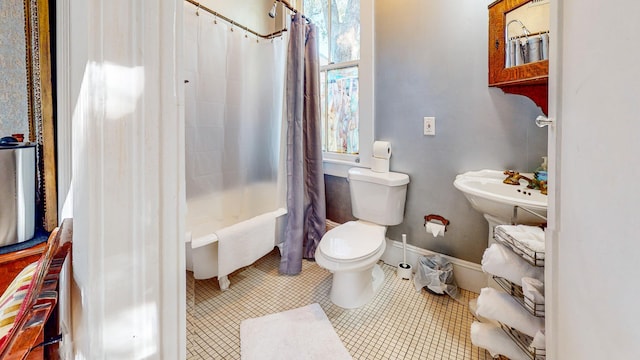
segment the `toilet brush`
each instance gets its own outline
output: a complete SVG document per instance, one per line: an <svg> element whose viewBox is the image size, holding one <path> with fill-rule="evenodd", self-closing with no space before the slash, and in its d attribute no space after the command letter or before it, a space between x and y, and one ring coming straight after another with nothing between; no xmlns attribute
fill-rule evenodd
<svg viewBox="0 0 640 360"><path fill-rule="evenodd" d="M408 280L411 278L412 270L411 265L407 263L406 258L406 234L402 234L403 250L403 262L399 263L397 269L397 276L401 278L401 279Z"/></svg>

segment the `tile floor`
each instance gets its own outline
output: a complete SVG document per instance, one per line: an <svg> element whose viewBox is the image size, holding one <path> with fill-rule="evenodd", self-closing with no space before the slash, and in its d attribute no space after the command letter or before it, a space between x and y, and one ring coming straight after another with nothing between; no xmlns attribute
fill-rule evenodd
<svg viewBox="0 0 640 360"><path fill-rule="evenodd" d="M467 291L461 291L461 304L447 296L430 295L426 291L416 292L412 281L402 280L395 276L395 267L380 263L385 274L385 284L372 302L358 309L346 310L332 304L328 295L331 282L331 274L310 261L304 261L302 273L297 276L282 276L278 275L279 254L276 249L253 265L235 272L230 276L231 286L229 291L221 292L216 279L196 280L187 271L187 359L240 359L240 323L243 319L258 317L307 305L316 302L323 308L345 346L354 359L491 359L489 354L471 344L469 333L473 318L465 304L478 295Z"/></svg>

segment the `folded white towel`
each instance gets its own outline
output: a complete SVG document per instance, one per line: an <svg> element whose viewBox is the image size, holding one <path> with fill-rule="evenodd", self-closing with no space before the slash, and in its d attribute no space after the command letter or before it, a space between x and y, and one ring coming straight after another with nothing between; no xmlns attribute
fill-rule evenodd
<svg viewBox="0 0 640 360"><path fill-rule="evenodd" d="M486 272L506 279L518 285L522 285L521 280L524 276L544 281L544 269L540 267L536 267L528 263L522 258L504 246L496 243L491 245L484 253L482 260L482 269Z"/></svg>
<svg viewBox="0 0 640 360"><path fill-rule="evenodd" d="M492 288L483 288L477 302L477 314L483 317L501 322L506 325L532 337L539 331L544 329L544 319L532 315L517 302L513 297L506 293Z"/></svg>
<svg viewBox="0 0 640 360"><path fill-rule="evenodd" d="M271 251L275 245L275 230L276 218L284 213L283 208L278 210L263 214L219 230L215 233L218 238L218 278L223 277L240 268L251 264Z"/></svg>
<svg viewBox="0 0 640 360"><path fill-rule="evenodd" d="M494 229L495 236L499 239L513 243L515 241L509 241L509 238L516 241L516 249L513 250L520 253L525 253L532 258L544 259L545 245L545 234L543 229L537 226L519 225L499 225Z"/></svg>
<svg viewBox="0 0 640 360"><path fill-rule="evenodd" d="M477 298L475 298L470 300L468 306L469 310L474 317L479 321L483 323L494 323L496 326L497 324L498 323L490 319L485 318L481 316L477 313Z"/></svg>
<svg viewBox="0 0 640 360"><path fill-rule="evenodd" d="M512 360L520 360L531 359L500 327L493 324L485 323L481 323L476 321L471 324L471 340L474 345L488 350L493 358L500 354L506 356Z"/></svg>
<svg viewBox="0 0 640 360"><path fill-rule="evenodd" d="M517 240L522 241L526 241L531 243L534 250L539 251L544 251L545 241L545 233L543 229L538 226L520 225L499 225L506 233L512 236Z"/></svg>
<svg viewBox="0 0 640 360"><path fill-rule="evenodd" d="M543 305L545 301L544 294L544 284L539 280L527 277L523 277L521 280L524 297L524 301L532 308L534 308L534 304Z"/></svg>
<svg viewBox="0 0 640 360"><path fill-rule="evenodd" d="M542 350L546 349L545 338L545 332L546 331L542 330L538 332L537 332L532 341L528 349L532 352L536 351L534 352L538 353L540 349L541 350Z"/></svg>

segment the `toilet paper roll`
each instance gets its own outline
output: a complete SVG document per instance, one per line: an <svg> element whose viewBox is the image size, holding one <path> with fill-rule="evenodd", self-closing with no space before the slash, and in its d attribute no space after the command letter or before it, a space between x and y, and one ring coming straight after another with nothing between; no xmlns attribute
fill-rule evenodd
<svg viewBox="0 0 640 360"><path fill-rule="evenodd" d="M384 141L375 141L373 145L373 157L376 158L385 159L389 159L391 156L391 146L390 142Z"/></svg>
<svg viewBox="0 0 640 360"><path fill-rule="evenodd" d="M372 159L372 163L371 170L375 172L384 173L390 172L389 171L389 161L388 159L384 159L373 157Z"/></svg>
<svg viewBox="0 0 640 360"><path fill-rule="evenodd" d="M441 224L433 222L427 222L425 226L426 228L426 232L431 234L435 237L440 236L444 236L445 228L445 226Z"/></svg>

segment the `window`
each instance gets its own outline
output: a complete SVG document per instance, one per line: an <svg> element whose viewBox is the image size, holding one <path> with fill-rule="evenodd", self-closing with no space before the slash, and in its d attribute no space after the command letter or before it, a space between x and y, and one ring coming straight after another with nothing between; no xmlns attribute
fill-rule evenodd
<svg viewBox="0 0 640 360"><path fill-rule="evenodd" d="M340 176L346 176L348 168L355 166L370 166L373 140L373 25L373 1L364 0L303 0L303 11L318 28L319 38L321 93L323 132L323 157L325 174Z"/></svg>

